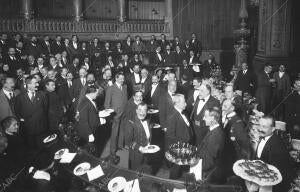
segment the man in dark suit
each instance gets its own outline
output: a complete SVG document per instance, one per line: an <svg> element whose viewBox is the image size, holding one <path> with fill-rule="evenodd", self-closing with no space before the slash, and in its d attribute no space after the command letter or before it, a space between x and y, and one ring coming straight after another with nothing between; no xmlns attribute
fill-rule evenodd
<svg viewBox="0 0 300 192"><path fill-rule="evenodd" d="M261 138L258 144L256 152L256 158L261 160L276 167L280 172L282 176L282 182L272 187L272 192L279 192L288 191L290 188L290 184L294 175L293 174L291 160L289 153L285 144L277 134L273 134L275 124L274 122L274 118L270 116L266 116L261 118L259 122L260 126L259 127L259 131L261 135Z"/></svg>
<svg viewBox="0 0 300 192"><path fill-rule="evenodd" d="M4 33L1 35L0 42L0 48L4 53L8 51L8 45L9 47L8 41L8 37L6 33Z"/></svg>
<svg viewBox="0 0 300 192"><path fill-rule="evenodd" d="M222 128L219 124L221 115L218 110L212 109L214 108L210 108L205 110L203 117L203 120L208 128L208 132L202 141L202 142L196 145L198 147L199 155L202 160L202 179L208 181L206 182L212 183L219 184L224 182L223 165L222 167L224 155L223 152L225 141L225 136Z"/></svg>
<svg viewBox="0 0 300 192"><path fill-rule="evenodd" d="M189 43L191 47L191 48L194 52L197 57L199 58L201 55L202 51L202 47L201 43L197 38L195 33L192 33L190 43Z"/></svg>
<svg viewBox="0 0 300 192"><path fill-rule="evenodd" d="M150 41L146 44L147 50L147 51L151 53L154 52L155 52L156 49L158 45L158 43L157 43L155 35L151 35L151 37Z"/></svg>
<svg viewBox="0 0 300 192"><path fill-rule="evenodd" d="M76 100L79 96L81 90L86 83L87 70L85 68L81 68L79 71L79 78L75 79L73 82L74 97Z"/></svg>
<svg viewBox="0 0 300 192"><path fill-rule="evenodd" d="M51 48L51 52L54 56L55 55L59 53L61 54L64 50L64 49L63 45L61 41L61 37L60 35L56 35L56 37L55 42L52 43Z"/></svg>
<svg viewBox="0 0 300 192"><path fill-rule="evenodd" d="M73 74L74 78L76 78L80 75L78 74L79 72L80 67L79 64L79 58L76 57L72 60L72 64L71 64L67 66L69 71Z"/></svg>
<svg viewBox="0 0 300 192"><path fill-rule="evenodd" d="M131 97L133 93L136 88L137 85L140 85L141 81L140 66L139 64L135 64L133 67L133 73L130 73L127 78L128 93L128 97Z"/></svg>
<svg viewBox="0 0 300 192"><path fill-rule="evenodd" d="M125 42L123 44L124 53L129 54L132 52L132 40L130 36L131 35L128 35Z"/></svg>
<svg viewBox="0 0 300 192"><path fill-rule="evenodd" d="M141 41L141 38L138 34L135 38L135 40L132 45L132 51L138 53L146 51L146 47L144 43Z"/></svg>
<svg viewBox="0 0 300 192"><path fill-rule="evenodd" d="M143 92L144 90L144 95L145 95L149 94L151 90L151 86L152 82L151 77L149 74L149 72L146 68L142 68L141 71L141 83L140 81L142 88Z"/></svg>
<svg viewBox="0 0 300 192"><path fill-rule="evenodd" d="M94 140L97 140L96 136L94 136L96 130L100 125L100 119L98 115L98 112L96 104L94 101L97 97L99 93L97 87L95 86L87 86L85 97L82 99L78 107L79 117L79 119L75 126L79 136L83 139L83 141L87 143L90 142L97 142Z"/></svg>
<svg viewBox="0 0 300 192"><path fill-rule="evenodd" d="M39 137L48 132L47 120L47 116L48 102L44 93L37 91L38 85L37 81L34 77L30 76L26 80L27 91L24 92L18 95L15 100L15 112L20 122L24 123L24 130L26 138L28 145L31 149L35 149L38 147L38 143Z"/></svg>
<svg viewBox="0 0 300 192"><path fill-rule="evenodd" d="M147 105L143 103L142 103L137 106L135 119L131 120L128 120L127 126L126 129L126 144L129 148L129 165L130 169L136 170L140 170L144 168L142 166L146 163L146 159L144 155L146 149L145 147L150 144L151 138L151 128L149 122L149 120L146 120L147 112Z"/></svg>
<svg viewBox="0 0 300 192"><path fill-rule="evenodd" d="M55 91L55 81L50 79L48 79L45 84L45 87L46 91L45 91L47 99L48 99L48 121L49 131L53 132L57 132L59 127L59 123L61 122L64 112L66 112L66 108L63 103L63 102L59 96Z"/></svg>
<svg viewBox="0 0 300 192"><path fill-rule="evenodd" d="M51 56L49 59L49 64L50 64L48 69L50 70L54 70L57 74L59 74L61 70L61 68L57 63L57 61L55 57Z"/></svg>
<svg viewBox="0 0 300 192"><path fill-rule="evenodd" d="M165 34L161 34L160 36L160 40L158 40L158 44L161 48L163 53L165 52L165 49L168 44L169 46L169 43L166 38L166 35Z"/></svg>
<svg viewBox="0 0 300 192"><path fill-rule="evenodd" d="M162 91L159 101L158 110L159 108L159 120L162 127L165 128L167 124L167 120L169 115L173 112L174 108L172 99L174 94L176 93L177 88L177 84L175 80L172 80L168 82L168 86L167 90Z"/></svg>
<svg viewBox="0 0 300 192"><path fill-rule="evenodd" d="M164 59L162 54L161 53L161 47L159 46L155 49L157 50L150 55L152 55L151 58L151 63L152 65L162 67L163 65Z"/></svg>
<svg viewBox="0 0 300 192"><path fill-rule="evenodd" d="M112 129L112 131L110 141L110 156L112 161L114 162L118 162L118 158L116 157L116 153L118 145L119 133L120 127L120 123L128 98L127 87L128 86L124 85L125 78L123 73L118 73L115 78L116 82L111 86L107 88L106 92L105 101L104 105L105 109L114 109L115 114L113 118Z"/></svg>
<svg viewBox="0 0 300 192"><path fill-rule="evenodd" d="M40 57L41 51L40 45L37 43L37 39L36 36L32 36L31 39L31 41L27 44L26 49L27 55L33 55L36 59L39 55Z"/></svg>
<svg viewBox="0 0 300 192"><path fill-rule="evenodd" d="M171 47L170 45L166 45L166 49L163 58L164 56L164 65L167 66L174 66L175 64L175 56L173 52L171 52Z"/></svg>
<svg viewBox="0 0 300 192"><path fill-rule="evenodd" d="M2 88L0 91L0 121L9 116L15 116L14 108L15 100L16 95L19 94L19 91L16 91L15 88L15 82L14 78L10 77L6 77L6 78L2 80Z"/></svg>
<svg viewBox="0 0 300 192"><path fill-rule="evenodd" d="M77 35L72 35L72 40L69 46L70 50L70 58L73 59L75 57L80 57L79 52L80 54L80 44L79 44Z"/></svg>
<svg viewBox="0 0 300 192"><path fill-rule="evenodd" d="M184 53L181 51L181 48L178 44L175 48L174 59L174 63L179 66L182 65L183 60L185 57Z"/></svg>
<svg viewBox="0 0 300 192"><path fill-rule="evenodd" d="M247 63L242 63L241 67L242 69L242 70L238 72L237 77L234 83L234 89L242 91L242 93L246 93L246 92L252 95L253 95L253 90L255 78L254 80L254 75L250 70L249 72Z"/></svg>
<svg viewBox="0 0 300 192"><path fill-rule="evenodd" d="M232 165L233 167L234 162L240 159L250 159L251 155L251 146L250 139L248 135L247 130L244 123L235 111L242 103L239 103L239 100L226 99L222 105L222 121L226 137L225 142L225 154L232 154L226 156L225 166L226 170L226 176L233 176L234 174L232 170Z"/></svg>
<svg viewBox="0 0 300 192"><path fill-rule="evenodd" d="M191 143L192 139L192 130L190 126L190 124L187 118L183 112L186 106L184 95L180 94L175 94L173 97L174 107L175 111L174 109L170 115L169 113L168 119L166 124L165 145L165 149L167 150L170 145L178 142ZM184 170L184 168L175 164L172 164L172 166L170 170L170 179L177 179L181 177Z"/></svg>
<svg viewBox="0 0 300 192"><path fill-rule="evenodd" d="M145 99L147 103L153 105L154 108L158 108L159 104L159 101L161 97L162 93L164 90L162 86L159 82L159 79L157 75L153 75L152 78L152 83L151 88L149 92L147 92L146 99Z"/></svg>
<svg viewBox="0 0 300 192"><path fill-rule="evenodd" d="M9 65L9 67L12 72L14 76L16 76L15 72L18 68L22 67L21 65L21 61L19 57L17 55L16 57L15 48L10 47L8 50L8 54L7 56L3 58L4 62Z"/></svg>
<svg viewBox="0 0 300 192"><path fill-rule="evenodd" d="M188 77L185 75L183 75L180 80L181 80L180 84L178 88L178 93L180 93L184 95L186 100L187 98L188 100L188 95L192 88L192 87L189 80L188 81Z"/></svg>
<svg viewBox="0 0 300 192"><path fill-rule="evenodd" d="M193 123L193 126L195 134L195 141L196 145L199 145L203 140L205 136L209 130L203 119L205 110L209 108L215 108L215 109L220 111L221 110L220 103L218 100L211 96L211 87L207 84L202 84L199 88L199 95L195 102L195 104L191 113L191 119Z"/></svg>
<svg viewBox="0 0 300 192"><path fill-rule="evenodd" d="M283 100L290 92L291 88L291 84L289 75L285 72L285 67L284 65L280 65L279 67L279 71L274 73L273 76L274 81L275 79L275 88L273 91L272 107L275 108L279 103L283 101ZM276 119L281 121L285 120L284 111L284 106L282 103L277 109L275 112Z"/></svg>
<svg viewBox="0 0 300 192"><path fill-rule="evenodd" d="M261 72L257 74L257 85L256 92L255 96L260 106L259 110L266 114L270 112L271 110L271 90L272 86L271 85L271 81L272 81L269 75L270 74L272 70L272 66L268 64L266 64L265 68L264 66L264 71Z"/></svg>
<svg viewBox="0 0 300 192"><path fill-rule="evenodd" d="M43 41L40 42L41 51L41 55L42 54L46 56L49 56L51 53L50 40L48 35L46 35L45 37L44 35Z"/></svg>
<svg viewBox="0 0 300 192"><path fill-rule="evenodd" d="M199 90L202 83L202 81L200 77L195 77L194 79L193 77L192 86L193 84L193 89L188 92L187 100L187 104L186 111L188 115L190 115L193 109L195 103L199 95Z"/></svg>
<svg viewBox="0 0 300 192"><path fill-rule="evenodd" d="M187 60L189 65L194 64L199 64L200 62L198 58L196 56L194 50L190 50L189 52L189 56Z"/></svg>

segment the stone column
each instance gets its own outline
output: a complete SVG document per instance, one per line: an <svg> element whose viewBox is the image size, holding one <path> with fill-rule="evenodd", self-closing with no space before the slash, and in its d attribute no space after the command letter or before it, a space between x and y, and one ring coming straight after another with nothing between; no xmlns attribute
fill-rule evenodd
<svg viewBox="0 0 300 192"><path fill-rule="evenodd" d="M169 26L170 34L170 38L173 38L173 17L172 4L172 0L165 0L165 24L166 22Z"/></svg>
<svg viewBox="0 0 300 192"><path fill-rule="evenodd" d="M288 58L290 50L290 35L291 25L290 21L291 17L291 1L281 0L260 0L259 5L259 16L258 39L258 43L257 52L254 58L254 70L258 71L263 69L264 63L268 62L274 65L279 64L288 64Z"/></svg>
<svg viewBox="0 0 300 192"><path fill-rule="evenodd" d="M75 21L79 21L83 19L83 0L73 0L74 12Z"/></svg>
<svg viewBox="0 0 300 192"><path fill-rule="evenodd" d="M32 0L22 0L21 5L22 3L21 8L21 15L22 15L24 19L29 20L33 18L34 10L33 12Z"/></svg>
<svg viewBox="0 0 300 192"><path fill-rule="evenodd" d="M119 22L125 22L128 18L128 0L118 0L118 18L117 18Z"/></svg>

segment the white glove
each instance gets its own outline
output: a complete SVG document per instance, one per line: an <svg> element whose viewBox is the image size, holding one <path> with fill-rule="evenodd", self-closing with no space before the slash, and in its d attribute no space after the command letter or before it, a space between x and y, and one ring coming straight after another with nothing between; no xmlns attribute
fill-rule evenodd
<svg viewBox="0 0 300 192"><path fill-rule="evenodd" d="M89 142L94 142L95 139L93 134L90 134L89 137Z"/></svg>

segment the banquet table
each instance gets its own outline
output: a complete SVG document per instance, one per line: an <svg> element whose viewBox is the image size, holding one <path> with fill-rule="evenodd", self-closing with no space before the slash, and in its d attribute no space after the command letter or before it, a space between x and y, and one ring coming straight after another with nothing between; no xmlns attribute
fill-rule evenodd
<svg viewBox="0 0 300 192"><path fill-rule="evenodd" d="M108 191L107 186L108 182L115 177L119 176L124 177L128 181L138 179L140 188L142 192L149 192L153 191L152 186L156 184L163 186L171 191L175 188L178 189L187 189L187 191L195 191L193 192L207 191L208 190L214 192L234 192L243 191L242 187L238 185L216 185L200 182L183 181L179 180L173 180L162 178L147 174L126 169L109 163L102 159L97 158L86 151L76 146L71 142L60 135L55 141L46 145L49 150L54 153L59 150L64 148L68 148L70 153L78 153L70 164L61 164L57 161L62 170L74 176L73 171L76 166L81 163L86 162L90 163L92 168L100 165L104 173L104 175L94 180L89 181L87 174L80 176L75 176L81 180L95 187L101 191Z"/></svg>

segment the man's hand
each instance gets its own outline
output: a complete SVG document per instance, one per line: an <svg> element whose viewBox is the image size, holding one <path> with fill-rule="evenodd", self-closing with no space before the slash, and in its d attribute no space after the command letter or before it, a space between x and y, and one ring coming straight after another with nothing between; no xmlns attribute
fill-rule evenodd
<svg viewBox="0 0 300 192"><path fill-rule="evenodd" d="M146 145L145 147L141 146L140 145L139 150L140 152L144 154L145 152L146 154Z"/></svg>

